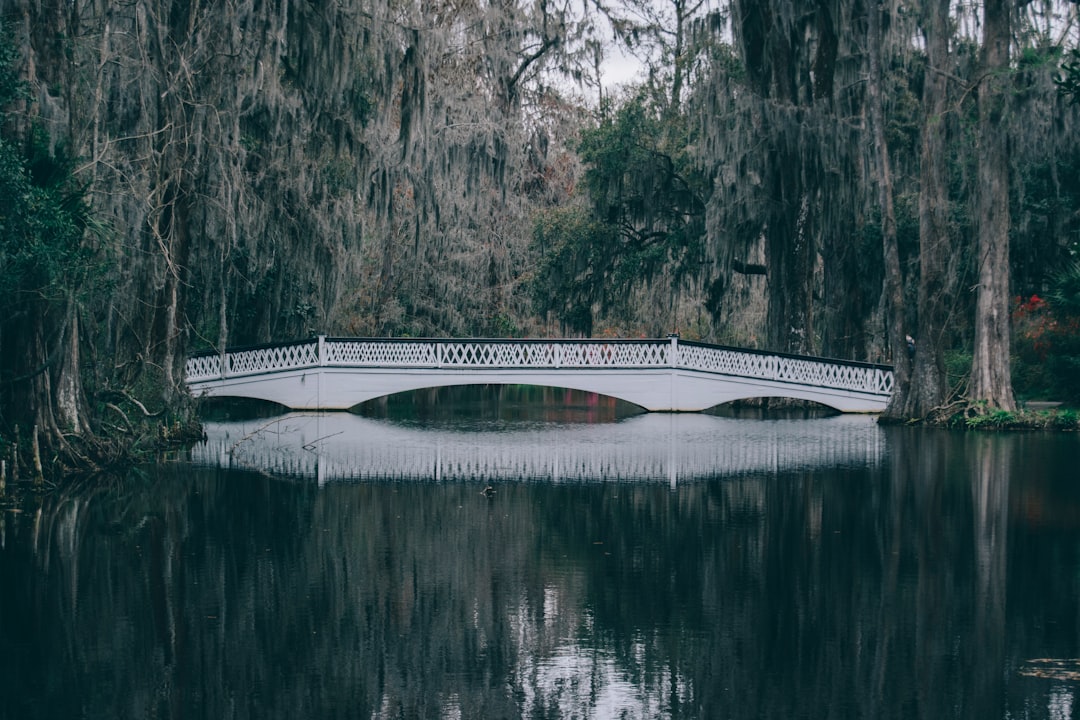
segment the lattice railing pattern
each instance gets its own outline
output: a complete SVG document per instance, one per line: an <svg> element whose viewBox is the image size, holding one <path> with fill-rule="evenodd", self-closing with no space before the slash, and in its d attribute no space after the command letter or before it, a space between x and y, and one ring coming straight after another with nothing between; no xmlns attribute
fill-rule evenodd
<svg viewBox="0 0 1080 720"><path fill-rule="evenodd" d="M412 341L360 340L322 340L305 343L228 352L226 376L246 375L323 365L353 367L544 368L649 368L677 367L742 377L763 379L885 395L892 393L894 380L892 371L882 366L847 364L818 359L773 355L727 348L665 341L490 341L422 340ZM221 355L205 355L189 359L186 368L188 382L221 378Z"/></svg>
<svg viewBox="0 0 1080 720"><path fill-rule="evenodd" d="M885 394L890 393L892 388L892 373L887 375L875 367L855 366L791 358L778 358L776 379L810 385Z"/></svg>
<svg viewBox="0 0 1080 720"><path fill-rule="evenodd" d="M752 353L730 349L683 344L679 346L679 366L687 368L738 376L782 381L824 387L880 394L891 394L893 386L893 372L875 366L842 364L824 360Z"/></svg>
<svg viewBox="0 0 1080 720"><path fill-rule="evenodd" d="M242 375L281 370L319 366L318 342L262 348L227 353L229 375Z"/></svg>
<svg viewBox="0 0 1080 720"><path fill-rule="evenodd" d="M186 378L188 382L269 372L319 366L318 343L314 341L308 343L259 348L247 350L232 351L225 354L226 370L223 376L221 369L221 355L206 355L189 358L186 363Z"/></svg>
<svg viewBox="0 0 1080 720"><path fill-rule="evenodd" d="M366 366L429 367L437 365L437 345L431 341L405 342L331 340L324 343L327 365L344 366Z"/></svg>
<svg viewBox="0 0 1080 720"><path fill-rule="evenodd" d="M679 365L687 368L738 376L768 379L774 379L776 372L776 357L733 350L690 345L680 345L679 350Z"/></svg>
<svg viewBox="0 0 1080 720"><path fill-rule="evenodd" d="M186 361L185 368L186 378L188 382L193 382L212 379L217 379L222 376L221 369L221 355L204 355L190 358Z"/></svg>
<svg viewBox="0 0 1080 720"><path fill-rule="evenodd" d="M595 341L563 342L445 341L392 342L337 340L328 340L325 344L327 365L361 366L491 368L607 367L667 367L669 343L661 341L651 343L633 342L599 342Z"/></svg>

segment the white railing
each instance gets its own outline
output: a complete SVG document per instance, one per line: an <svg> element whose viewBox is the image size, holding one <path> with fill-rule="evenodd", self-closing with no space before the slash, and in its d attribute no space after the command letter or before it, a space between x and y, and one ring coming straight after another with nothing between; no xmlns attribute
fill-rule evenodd
<svg viewBox="0 0 1080 720"><path fill-rule="evenodd" d="M768 353L696 343L679 342L676 337L663 340L463 340L332 339L321 337L311 341L193 356L187 361L186 375L188 383L315 367L442 368L626 369L647 368L674 368L882 395L893 393L894 373L888 366Z"/></svg>
<svg viewBox="0 0 1080 720"><path fill-rule="evenodd" d="M224 353L209 355L199 355L188 359L186 363L186 379L188 383L296 369L320 366L319 340L307 342L229 351Z"/></svg>
<svg viewBox="0 0 1080 720"><path fill-rule="evenodd" d="M892 369L886 366L755 352L707 345L681 343L678 350L679 367L736 376L771 380L886 395L891 394L894 380Z"/></svg>
<svg viewBox="0 0 1080 720"><path fill-rule="evenodd" d="M619 368L670 367L670 343L666 341L633 341L561 340L557 341L451 340L428 340L408 341L386 340L325 340L326 366L368 367L539 368L572 368L595 367Z"/></svg>

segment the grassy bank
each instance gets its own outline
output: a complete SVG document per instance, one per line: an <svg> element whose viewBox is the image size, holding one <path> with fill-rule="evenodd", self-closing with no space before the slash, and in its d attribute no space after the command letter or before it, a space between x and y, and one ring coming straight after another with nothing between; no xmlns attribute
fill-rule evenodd
<svg viewBox="0 0 1080 720"><path fill-rule="evenodd" d="M1039 430L1072 431L1080 430L1080 410L1062 407L1044 407L1040 404L1022 408L1016 411L1006 411L988 408L979 404L969 404L944 413L936 423L952 428L974 430Z"/></svg>

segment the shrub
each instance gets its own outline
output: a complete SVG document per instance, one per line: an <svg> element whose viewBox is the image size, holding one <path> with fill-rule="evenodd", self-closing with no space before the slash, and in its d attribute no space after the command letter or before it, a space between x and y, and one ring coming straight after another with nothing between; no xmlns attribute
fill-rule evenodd
<svg viewBox="0 0 1080 720"><path fill-rule="evenodd" d="M1034 294L1027 299L1015 297L1013 313L1013 384L1020 397L1040 397L1060 400L1070 403L1080 403L1080 262L1054 278L1051 290L1046 299Z"/></svg>

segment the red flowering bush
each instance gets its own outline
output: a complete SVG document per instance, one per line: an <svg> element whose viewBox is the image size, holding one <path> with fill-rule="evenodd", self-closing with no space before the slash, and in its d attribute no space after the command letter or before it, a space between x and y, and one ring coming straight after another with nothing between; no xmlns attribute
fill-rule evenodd
<svg viewBox="0 0 1080 720"><path fill-rule="evenodd" d="M1030 399L1036 398L1080 402L1080 313L1074 301L1072 287L1080 276L1080 267L1074 267L1057 278L1048 300L1036 295L1014 298L1012 317L1013 325L1013 381L1015 390L1020 397Z"/></svg>
<svg viewBox="0 0 1080 720"><path fill-rule="evenodd" d="M1020 342L1019 350L1026 351L1029 356L1036 356L1041 361L1045 360L1047 352L1051 349L1053 336L1057 330L1057 323L1050 313L1047 302L1035 294L1026 300L1020 296L1014 297L1012 316L1014 337Z"/></svg>

